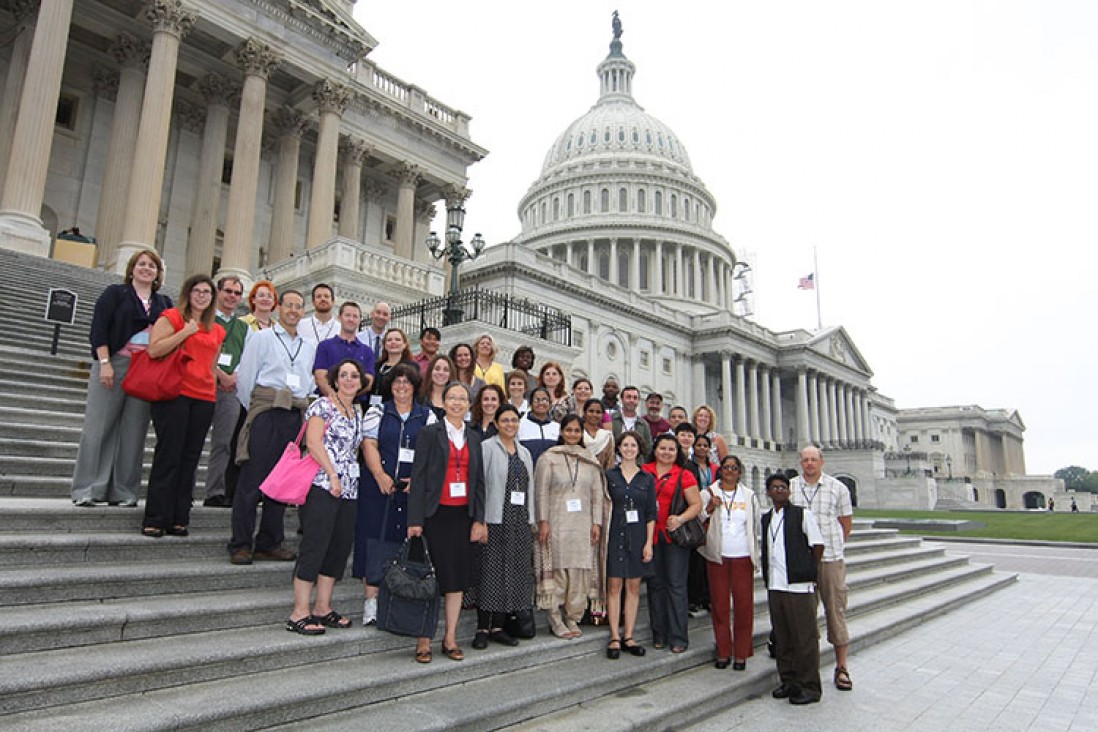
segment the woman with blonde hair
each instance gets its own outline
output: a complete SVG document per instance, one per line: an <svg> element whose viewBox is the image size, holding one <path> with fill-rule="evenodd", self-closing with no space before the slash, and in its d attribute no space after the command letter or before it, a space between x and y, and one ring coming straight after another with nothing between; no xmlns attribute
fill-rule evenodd
<svg viewBox="0 0 1098 732"><path fill-rule="evenodd" d="M719 463L728 455L728 445L719 431L716 415L712 408L707 405L702 405L695 409L693 416L693 423L698 435L705 435L709 440L710 446L709 463Z"/></svg>
<svg viewBox="0 0 1098 732"><path fill-rule="evenodd" d="M127 263L123 283L108 286L96 301L90 331L90 341L93 358L83 425L71 486L71 501L78 506L90 506L104 501L112 505L136 506L140 490L143 455L150 414L150 403L125 394L121 385L130 365L131 354L148 347L150 331L164 311L172 307L172 299L158 292L163 282L163 264L158 254L149 248L134 252Z"/></svg>
<svg viewBox="0 0 1098 732"><path fill-rule="evenodd" d="M495 360L498 353L498 349L491 335L483 334L477 338L474 344L475 361L474 368L474 375L482 380L487 384L493 384L505 389L505 374L503 366Z"/></svg>
<svg viewBox="0 0 1098 732"><path fill-rule="evenodd" d="M267 280L260 280L255 283L250 290L247 299L250 313L240 318L240 320L247 323L252 330L256 331L271 327L277 318L273 312L279 303L279 297L277 289L274 284Z"/></svg>

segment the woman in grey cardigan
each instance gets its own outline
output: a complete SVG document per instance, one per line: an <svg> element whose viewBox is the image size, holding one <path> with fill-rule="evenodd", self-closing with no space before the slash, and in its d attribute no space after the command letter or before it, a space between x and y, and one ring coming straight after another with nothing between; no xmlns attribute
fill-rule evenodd
<svg viewBox="0 0 1098 732"><path fill-rule="evenodd" d="M532 479L533 465L530 453L516 438L520 420L517 408L505 403L498 411L495 418L497 435L484 441L482 447L486 496L484 514L488 530L488 540L483 550L478 598L478 620L477 631L472 646L477 649L485 649L489 640L508 646L517 645L518 641L503 630L504 622L510 614L532 611L534 586L533 575L533 532L535 513Z"/></svg>

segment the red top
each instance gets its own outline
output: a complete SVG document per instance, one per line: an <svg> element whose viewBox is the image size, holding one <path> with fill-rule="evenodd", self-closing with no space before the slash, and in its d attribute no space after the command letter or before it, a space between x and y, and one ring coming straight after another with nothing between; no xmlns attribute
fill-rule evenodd
<svg viewBox="0 0 1098 732"><path fill-rule="evenodd" d="M459 451L451 441L449 455L440 504L448 506L468 506L469 476L469 456L468 443L467 441ZM464 483L466 487L463 496L453 496L450 485L455 482Z"/></svg>
<svg viewBox="0 0 1098 732"><path fill-rule="evenodd" d="M215 322L209 330L203 330L201 324L199 331L186 338L180 347L192 357L185 368L181 395L203 401L216 401L216 383L212 368L226 335L224 329ZM171 308L163 312L162 317L168 319L176 333L184 327L183 317L177 308Z"/></svg>
<svg viewBox="0 0 1098 732"><path fill-rule="evenodd" d="M656 526L657 532L656 539L657 543L671 543L666 531L667 521L669 517L671 504L681 473L682 487L683 491L691 487L696 487L697 483L692 473L675 465L661 477L657 477L657 469L655 461L644 464L641 468L655 477L658 514Z"/></svg>

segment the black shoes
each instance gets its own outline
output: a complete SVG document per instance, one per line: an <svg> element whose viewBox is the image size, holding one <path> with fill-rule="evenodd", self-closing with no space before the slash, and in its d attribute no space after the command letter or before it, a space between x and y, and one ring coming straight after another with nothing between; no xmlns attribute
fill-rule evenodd
<svg viewBox="0 0 1098 732"><path fill-rule="evenodd" d="M789 702L794 705L804 705L816 703L820 701L820 697L816 695L803 690L799 690L790 696L789 697Z"/></svg>
<svg viewBox="0 0 1098 732"><path fill-rule="evenodd" d="M510 647L514 647L519 645L518 641L510 635L501 629L502 630L494 630L488 634L488 639L498 644Z"/></svg>
<svg viewBox="0 0 1098 732"><path fill-rule="evenodd" d="M771 693L772 697L776 699L781 699L790 698L794 691L792 688L783 683L776 688Z"/></svg>
<svg viewBox="0 0 1098 732"><path fill-rule="evenodd" d="M223 495L219 495L217 496L212 496L204 500L203 506L207 507L228 508L232 508L232 500Z"/></svg>
<svg viewBox="0 0 1098 732"><path fill-rule="evenodd" d="M478 630L475 635L474 639L471 644L473 649L479 650L483 650L487 648L488 644L489 633L484 630Z"/></svg>
<svg viewBox="0 0 1098 732"><path fill-rule="evenodd" d="M746 661L735 661L733 664L733 670L742 671L746 670Z"/></svg>
<svg viewBox="0 0 1098 732"><path fill-rule="evenodd" d="M616 660L620 658L621 649L620 648L620 641L617 639L613 639L609 641L606 650L606 657L611 660Z"/></svg>
<svg viewBox="0 0 1098 732"><path fill-rule="evenodd" d="M728 659L717 659L714 665L716 669L720 670L727 669L732 662Z"/></svg>

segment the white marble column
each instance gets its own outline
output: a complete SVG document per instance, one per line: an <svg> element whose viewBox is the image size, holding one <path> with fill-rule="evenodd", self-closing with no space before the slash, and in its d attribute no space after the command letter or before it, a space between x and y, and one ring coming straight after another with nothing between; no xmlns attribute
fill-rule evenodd
<svg viewBox="0 0 1098 732"><path fill-rule="evenodd" d="M849 449L855 441L854 420L853 399L853 387L848 384L844 386L844 402L846 430L846 445Z"/></svg>
<svg viewBox="0 0 1098 732"><path fill-rule="evenodd" d="M761 438L768 442L773 442L772 423L772 417L771 388L770 375L771 369L764 365L759 365L759 378L761 390L761 405L760 409L761 419Z"/></svg>
<svg viewBox="0 0 1098 732"><path fill-rule="evenodd" d="M650 284L650 290L653 294L660 295L665 294L664 285L664 257L662 245L662 241L656 240L654 244L654 254L652 258L653 270L650 274L651 279ZM731 421L727 423L731 426Z"/></svg>
<svg viewBox="0 0 1098 732"><path fill-rule="evenodd" d="M416 189L421 179L421 170L419 166L404 160L393 173L398 182L396 238L394 248L394 254L401 257L410 258L412 253L412 219L414 215L414 202Z"/></svg>
<svg viewBox="0 0 1098 732"><path fill-rule="evenodd" d="M436 208L434 204L423 200L417 199L415 203L415 213L416 227L413 239L413 260L429 265L436 261L426 245L426 239L429 233L431 224L436 214Z"/></svg>
<svg viewBox="0 0 1098 732"><path fill-rule="evenodd" d="M308 125L308 121L304 114L290 107L282 107L272 115L273 126L278 137L278 158L276 174L272 218L268 246L268 262L275 263L287 259L292 255L296 228L295 224L296 200L301 139Z"/></svg>
<svg viewBox="0 0 1098 732"><path fill-rule="evenodd" d="M727 286L727 270L722 262L718 267L717 283L718 301L718 305L723 309L730 309L728 301Z"/></svg>
<svg viewBox="0 0 1098 732"><path fill-rule="evenodd" d="M842 383L838 383L836 390L838 421L838 432L837 439L840 447L846 448L848 439L847 432L847 416L846 385Z"/></svg>
<svg viewBox="0 0 1098 732"><path fill-rule="evenodd" d="M206 116L204 124L198 171L195 183L195 195L188 238L185 275L212 273L222 188L222 180L229 119L229 106L238 89L221 75L210 74L199 81L198 88L207 101Z"/></svg>
<svg viewBox="0 0 1098 732"><path fill-rule="evenodd" d="M235 49L235 59L244 74L236 134L226 218L220 274L230 274L250 280L249 267L252 260L253 238L266 96L267 78L282 61L281 55L270 46L250 37Z"/></svg>
<svg viewBox="0 0 1098 732"><path fill-rule="evenodd" d="M102 267L112 267L116 257L116 247L121 240L129 189L130 175L133 169L136 142L138 134L145 83L145 74L150 52L150 45L127 34L120 34L107 51L119 65L119 78L103 176L101 183L95 233L98 244L98 264Z"/></svg>
<svg viewBox="0 0 1098 732"><path fill-rule="evenodd" d="M630 278L629 285L632 290L639 293L641 290L640 265L641 255L641 245L639 239L632 239L632 249L630 261Z"/></svg>
<svg viewBox="0 0 1098 732"><path fill-rule="evenodd" d="M808 384L806 370L802 367L798 367L797 372L796 416L797 426L796 430L798 442L797 449L799 449L811 441L810 422L808 396Z"/></svg>
<svg viewBox="0 0 1098 732"><path fill-rule="evenodd" d="M615 237L609 240L609 282L615 286L619 285L619 273L617 245L618 241Z"/></svg>
<svg viewBox="0 0 1098 732"><path fill-rule="evenodd" d="M720 367L722 402L721 409L721 423L729 433L734 434L735 430L734 415L732 406L733 400L733 382L732 371L733 367L732 358L729 354L721 352L720 357Z"/></svg>
<svg viewBox="0 0 1098 732"><path fill-rule="evenodd" d="M0 203L0 239L5 240L5 247L40 256L48 256L50 249L50 234L42 225L40 215L44 194L54 132L54 122L60 89L73 4L72 0L43 0L40 7L24 75L16 121L11 137L11 150Z"/></svg>
<svg viewBox="0 0 1098 732"><path fill-rule="evenodd" d="M775 367L772 371L771 378L772 404L773 410L772 425L773 437L775 442L780 445L784 444L785 440L783 427L782 410L782 403L781 380L779 370Z"/></svg>
<svg viewBox="0 0 1098 732"><path fill-rule="evenodd" d="M343 113L353 94L348 88L325 78L315 85L311 96L317 105L319 118L317 143L314 162L306 238L306 248L311 249L319 246L331 239L335 202L335 189L339 147L339 130ZM396 248L399 255L408 259L413 258L414 216L414 185L408 198L403 196L398 202L398 215L396 239Z"/></svg>
<svg viewBox="0 0 1098 732"><path fill-rule="evenodd" d="M838 442L838 417L836 393L836 380L828 378L828 385L827 397L828 409L828 442L831 446Z"/></svg>
<svg viewBox="0 0 1098 732"><path fill-rule="evenodd" d="M864 441L862 401L862 391L855 386L852 396L853 418L853 439L856 447L859 448L863 447Z"/></svg>
<svg viewBox="0 0 1098 732"><path fill-rule="evenodd" d="M696 246L693 250L693 288L694 290L693 299L698 302L704 301L703 294L703 282L700 251ZM757 436L756 433L751 436Z"/></svg>
<svg viewBox="0 0 1098 732"><path fill-rule="evenodd" d="M6 33L15 36L10 42L11 50L2 97L0 97L0 192L3 188L8 164L10 158L11 146L19 111L19 107L24 86L24 80L30 56L40 0L8 0L8 9L15 16L16 26Z"/></svg>
<svg viewBox="0 0 1098 732"><path fill-rule="evenodd" d="M738 434L742 436L748 436L747 413L747 403L745 369L745 362L743 356L737 356L735 368L736 380L736 429Z"/></svg>
<svg viewBox="0 0 1098 732"><path fill-rule="evenodd" d="M761 436L759 408L759 389L757 363L753 361L748 365L747 374L749 431L750 436L757 439Z"/></svg>
<svg viewBox="0 0 1098 732"><path fill-rule="evenodd" d="M595 243L593 239L589 239L586 241L587 253L587 273L597 277L599 273L598 263L596 257Z"/></svg>
<svg viewBox="0 0 1098 732"><path fill-rule="evenodd" d="M874 439L869 409L869 401L868 394L863 391L860 397L860 408L862 431L863 446L867 448Z"/></svg>
<svg viewBox="0 0 1098 732"><path fill-rule="evenodd" d="M818 376L817 372L813 371L808 374L808 395L810 412L809 417L809 430L810 440L815 443L820 442L821 435L820 424L820 414L818 394Z"/></svg>
<svg viewBox="0 0 1098 732"><path fill-rule="evenodd" d="M684 246L681 244L675 244L676 270L675 294L680 298L686 298L685 262L685 257Z"/></svg>
<svg viewBox="0 0 1098 732"><path fill-rule="evenodd" d="M569 267L575 266L574 257L574 242L569 241L564 244L565 250L565 262Z"/></svg>
<svg viewBox="0 0 1098 732"><path fill-rule="evenodd" d="M827 386L829 379L826 375L821 373L817 375L818 400L819 408L819 441L821 445L826 446L830 440L829 409L829 405L827 393Z"/></svg>
<svg viewBox="0 0 1098 732"><path fill-rule="evenodd" d="M709 403L706 399L705 363L703 357L699 354L694 357L691 364L692 370L692 401L695 406Z"/></svg>
<svg viewBox="0 0 1098 732"><path fill-rule="evenodd" d="M343 162L339 230L339 235L354 240L358 240L359 235L362 164L373 148L361 140L345 137L340 147Z"/></svg>

